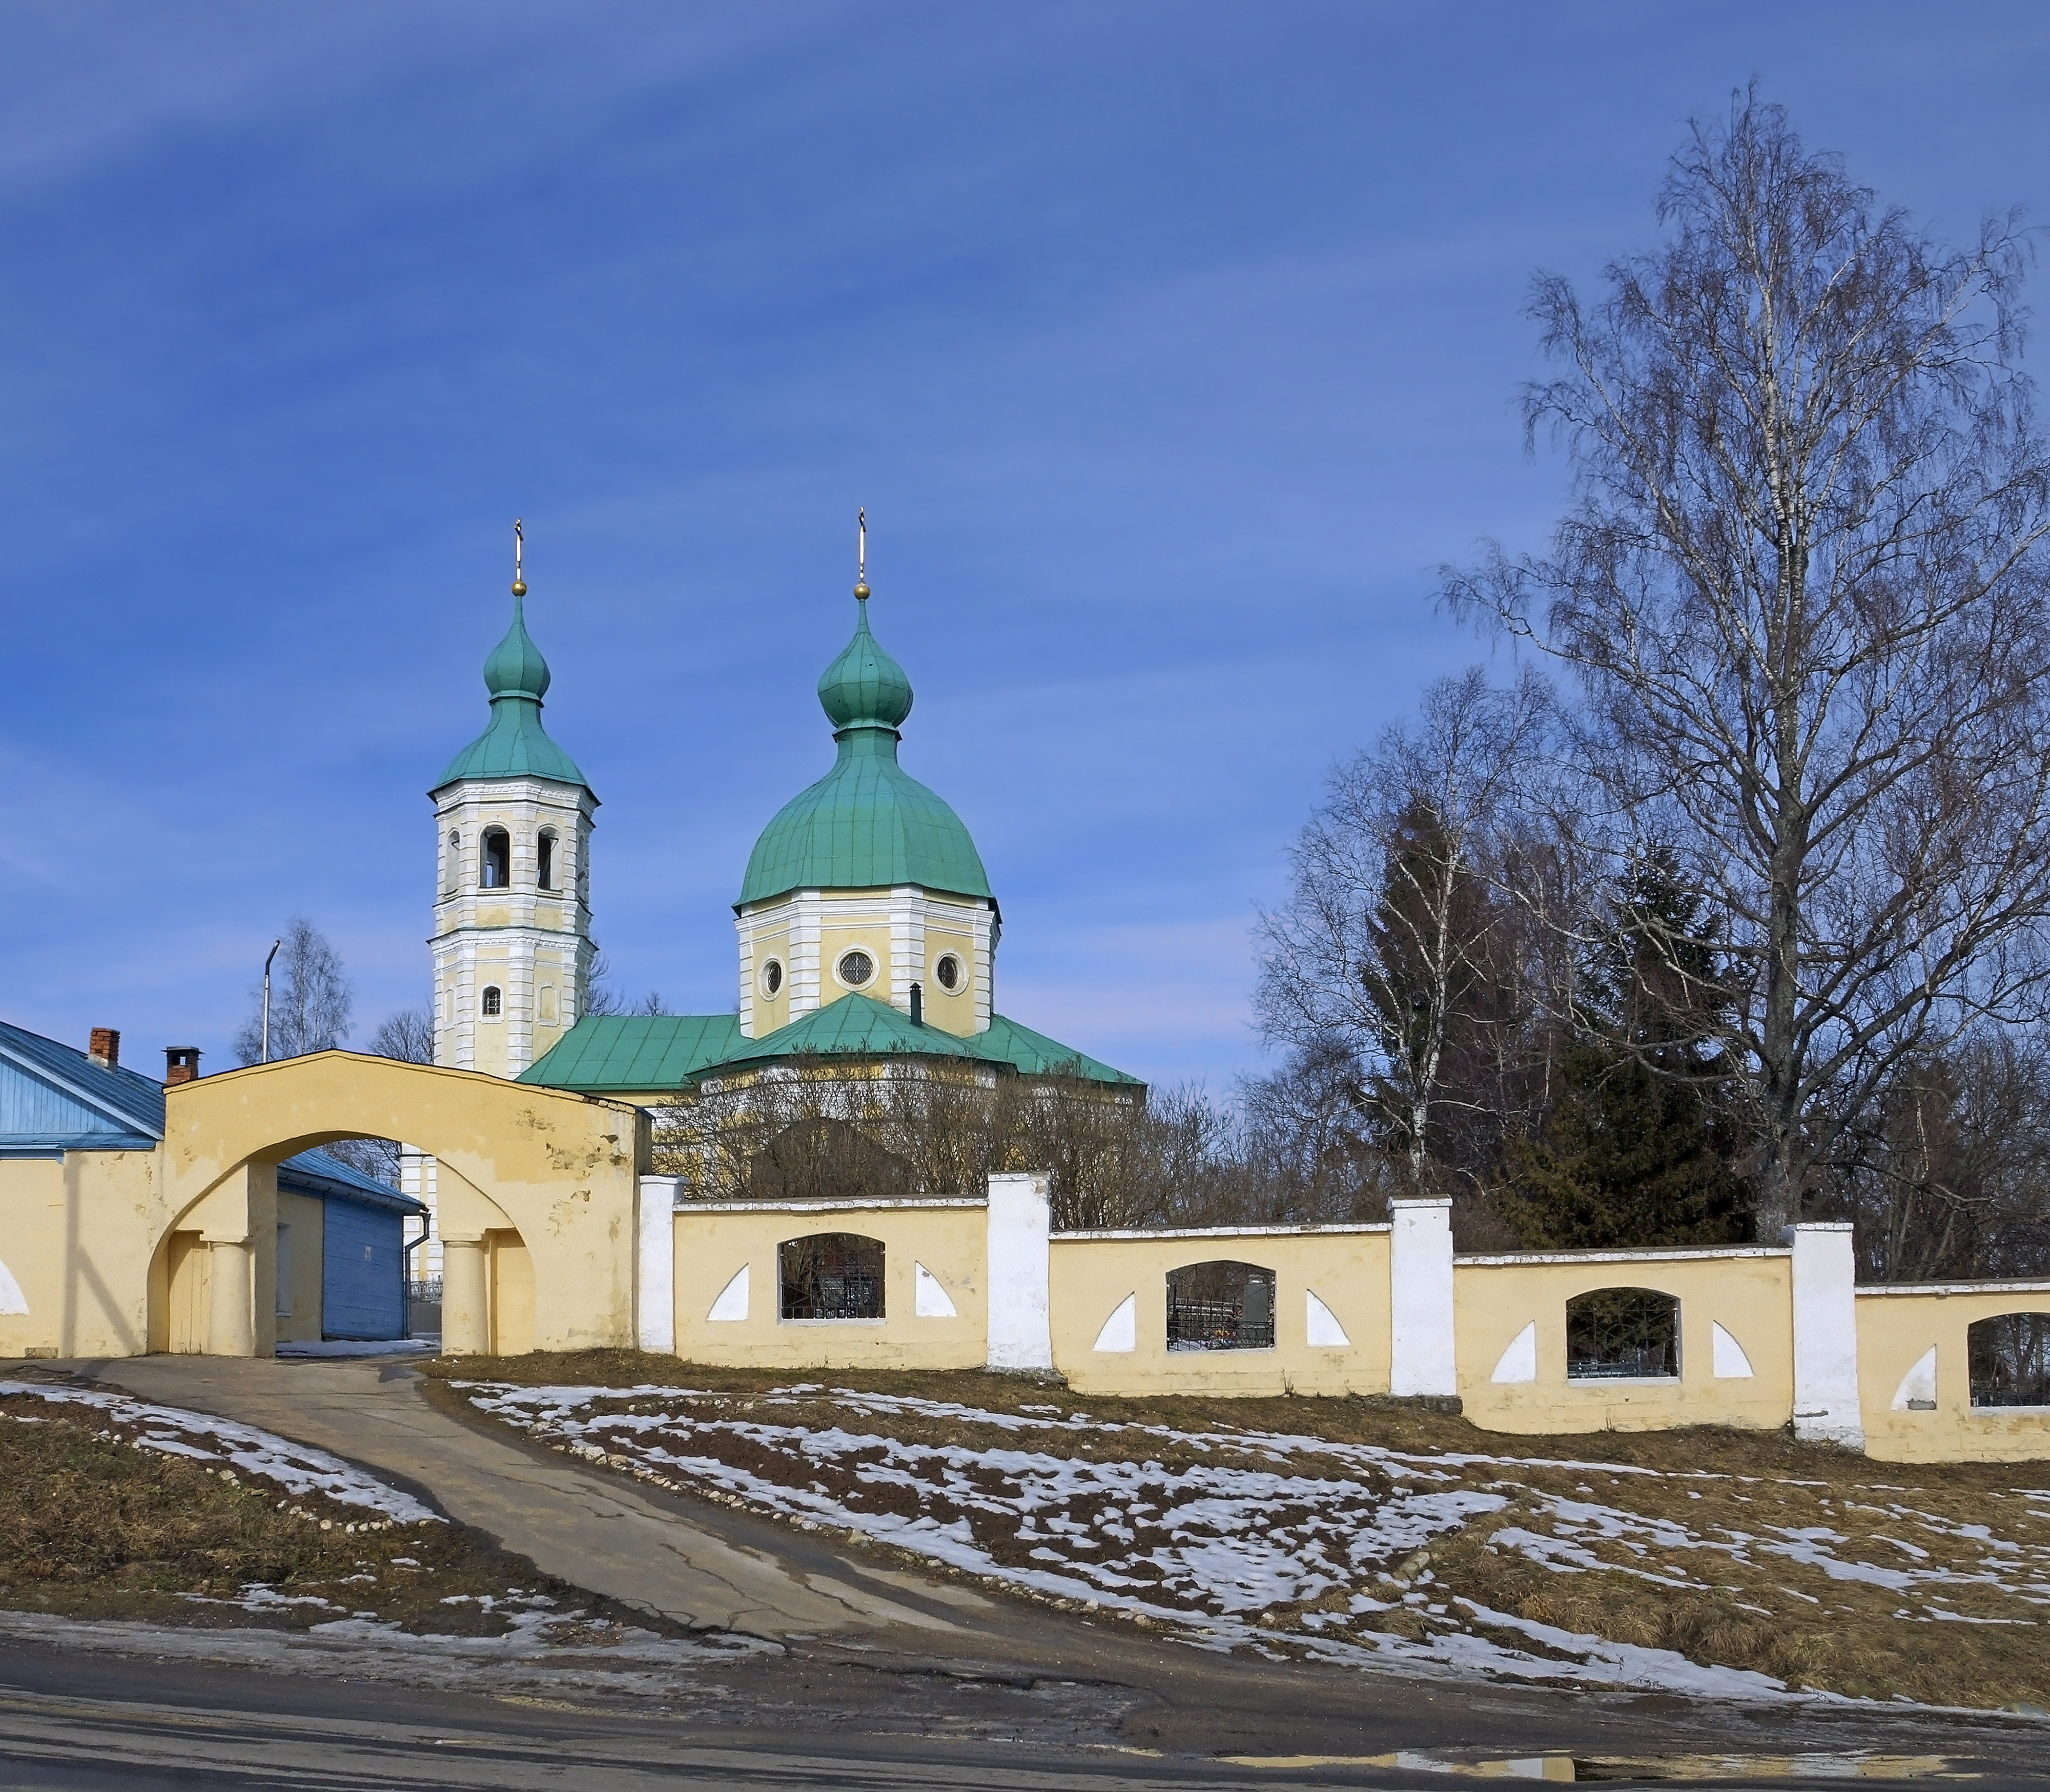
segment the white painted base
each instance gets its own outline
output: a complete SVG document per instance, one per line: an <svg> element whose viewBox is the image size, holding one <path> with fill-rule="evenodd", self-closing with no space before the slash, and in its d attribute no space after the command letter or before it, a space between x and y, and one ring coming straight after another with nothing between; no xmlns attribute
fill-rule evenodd
<svg viewBox="0 0 2050 1792"><path fill-rule="evenodd" d="M675 1205L680 1178L665 1176L645 1176L640 1178L637 1271L637 1342L643 1350L673 1354L676 1350L674 1268L675 1255Z"/></svg>
<svg viewBox="0 0 2050 1792"><path fill-rule="evenodd" d="M992 1175L989 1178L987 1219L988 1299L987 1361L989 1368L1011 1371L1050 1372L1054 1366L1049 1297L1050 1208L1049 1178L1042 1173Z"/></svg>

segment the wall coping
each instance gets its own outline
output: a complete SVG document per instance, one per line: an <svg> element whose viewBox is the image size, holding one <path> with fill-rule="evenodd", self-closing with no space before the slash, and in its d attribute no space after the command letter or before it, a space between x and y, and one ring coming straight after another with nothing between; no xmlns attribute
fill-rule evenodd
<svg viewBox="0 0 2050 1792"><path fill-rule="evenodd" d="M1793 1253L1788 1247L1751 1246L1693 1249L1680 1248L1633 1250L1519 1253L1455 1256L1455 1266L1499 1266L1644 1263L1650 1264L1693 1260L1726 1260L1747 1259L1789 1259Z"/></svg>
<svg viewBox="0 0 2050 1792"><path fill-rule="evenodd" d="M1935 1284L1858 1284L1853 1291L1857 1298L1904 1295L2050 1295L2050 1280L2010 1280Z"/></svg>
<svg viewBox="0 0 2050 1792"><path fill-rule="evenodd" d="M855 1199L826 1202L797 1201L744 1202L702 1202L679 1198L674 1204L675 1213L830 1213L854 1211L986 1208L987 1197L901 1199Z"/></svg>
<svg viewBox="0 0 2050 1792"><path fill-rule="evenodd" d="M1050 1235L1054 1241L1169 1240L1219 1237L1284 1237L1298 1236L1386 1234L1393 1230L1389 1224L1332 1225L1266 1227L1224 1227L1190 1229L1146 1229L1057 1231Z"/></svg>

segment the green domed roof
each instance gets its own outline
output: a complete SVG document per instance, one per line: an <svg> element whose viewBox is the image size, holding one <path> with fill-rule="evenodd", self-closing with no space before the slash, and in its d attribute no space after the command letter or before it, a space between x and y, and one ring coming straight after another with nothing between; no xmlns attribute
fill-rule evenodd
<svg viewBox="0 0 2050 1792"><path fill-rule="evenodd" d="M985 898L992 894L969 832L944 800L902 769L898 762L898 727L913 706L909 678L871 634L863 602L852 641L820 678L818 696L835 729L838 759L826 776L795 797L772 820L753 849L736 906L768 900L800 888L877 888L911 883L936 891Z"/></svg>
<svg viewBox="0 0 2050 1792"><path fill-rule="evenodd" d="M454 759L433 788L436 790L461 780L534 776L589 788L575 762L547 734L541 719L542 699L551 683L549 668L524 625L524 596L515 596L512 625L485 663L484 676L492 706L492 718L484 733Z"/></svg>

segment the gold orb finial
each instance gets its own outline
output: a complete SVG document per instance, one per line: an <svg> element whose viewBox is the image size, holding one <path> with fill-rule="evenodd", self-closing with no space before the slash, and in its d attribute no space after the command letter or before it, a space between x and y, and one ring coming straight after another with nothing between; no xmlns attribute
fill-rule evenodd
<svg viewBox="0 0 2050 1792"><path fill-rule="evenodd" d="M528 593L523 575L523 556L524 542L523 525L521 520L516 518L514 527L515 563L515 578L511 588L512 594L517 598L523 598Z"/></svg>
<svg viewBox="0 0 2050 1792"><path fill-rule="evenodd" d="M858 568L856 585L854 588L854 594L859 600L865 602L871 594L865 575L866 542L865 508L858 509L858 531L857 549Z"/></svg>

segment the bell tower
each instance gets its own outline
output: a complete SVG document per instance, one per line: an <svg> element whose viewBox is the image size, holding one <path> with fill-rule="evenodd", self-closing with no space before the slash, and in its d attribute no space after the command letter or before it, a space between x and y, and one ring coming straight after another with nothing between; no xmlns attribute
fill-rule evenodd
<svg viewBox="0 0 2050 1792"><path fill-rule="evenodd" d="M598 801L576 765L547 734L540 715L551 674L524 626L524 533L516 521L511 626L484 664L492 716L484 732L453 760L430 793L435 807L437 884L432 948L436 1063L514 1077L559 1041L583 1011L595 949L590 937L588 851Z"/></svg>

